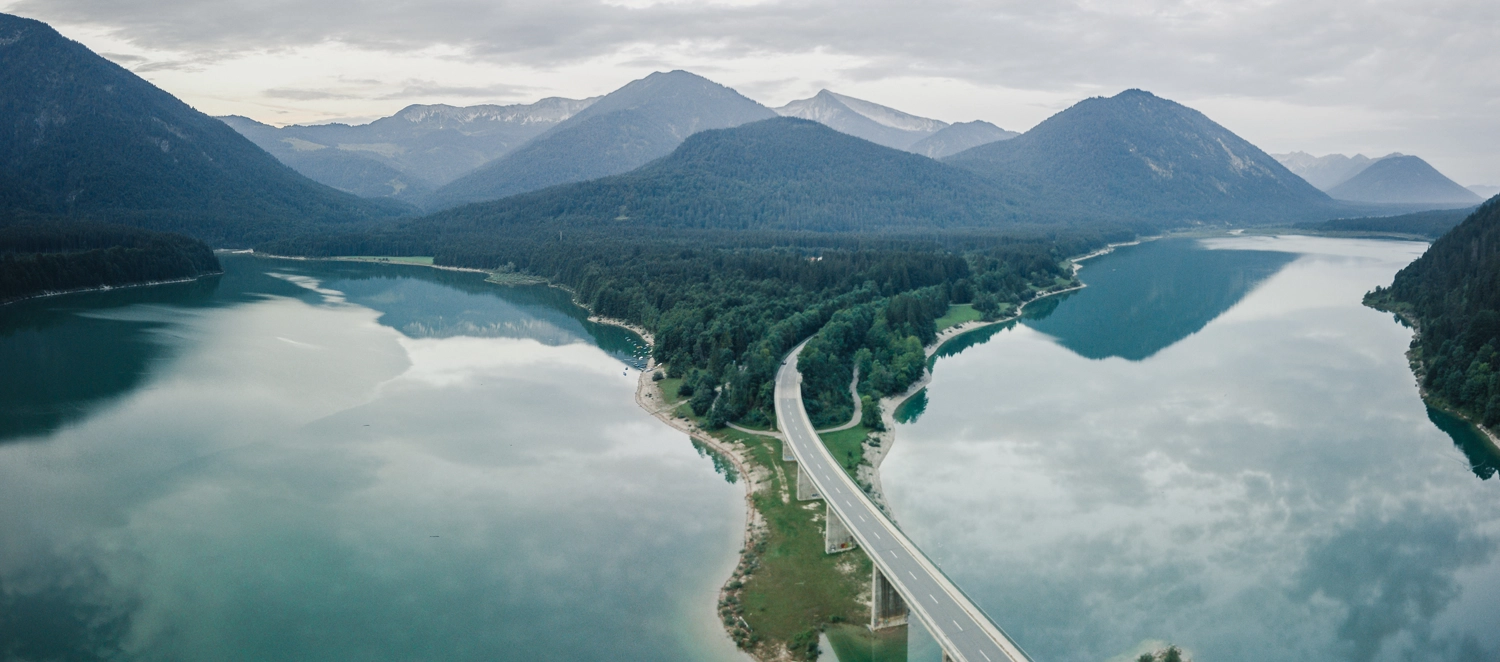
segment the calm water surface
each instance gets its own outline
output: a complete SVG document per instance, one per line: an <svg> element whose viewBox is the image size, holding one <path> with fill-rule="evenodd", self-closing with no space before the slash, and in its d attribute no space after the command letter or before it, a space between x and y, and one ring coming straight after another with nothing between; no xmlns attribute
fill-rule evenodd
<svg viewBox="0 0 1500 662"><path fill-rule="evenodd" d="M1039 661L1121 660L1166 641L1184 646L1201 662L1341 660L1500 660L1500 486L1491 461L1462 427L1423 406L1403 355L1412 335L1388 315L1360 306L1361 296L1423 252L1423 243L1288 237L1161 241L1125 248L1090 262L1080 275L1090 287L1053 305L1036 307L1035 318L957 346L962 352L938 360L923 412L898 430L899 439L883 468L883 481L901 525L983 608Z"/></svg>
<svg viewBox="0 0 1500 662"><path fill-rule="evenodd" d="M0 659L249 660L740 660L714 618L716 590L734 564L743 525L742 487L727 483L687 440L640 411L632 399L642 345L627 332L591 324L557 289L493 287L476 275L394 266L265 260L226 255L226 275L197 283L64 297L0 308L0 553Z"/></svg>

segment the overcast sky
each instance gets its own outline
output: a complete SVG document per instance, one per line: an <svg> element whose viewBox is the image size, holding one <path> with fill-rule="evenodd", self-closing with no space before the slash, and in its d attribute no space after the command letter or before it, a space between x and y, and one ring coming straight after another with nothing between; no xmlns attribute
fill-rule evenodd
<svg viewBox="0 0 1500 662"><path fill-rule="evenodd" d="M1241 0L1236 2L1144 0L1019 1L627 0L372 0L0 0L3 11L41 20L211 115L238 114L275 124L371 120L413 103L520 103L548 96L582 97L603 94L655 70L686 69L723 83L767 105L779 105L825 88L948 122L981 119L1021 131L1083 98L1139 87L1196 108L1268 151L1381 155L1394 151L1420 155L1462 184L1500 184L1500 0Z"/></svg>

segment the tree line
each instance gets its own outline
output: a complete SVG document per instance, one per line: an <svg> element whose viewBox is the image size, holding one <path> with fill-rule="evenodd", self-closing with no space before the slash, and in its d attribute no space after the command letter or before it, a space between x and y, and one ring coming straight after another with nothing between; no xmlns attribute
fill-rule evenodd
<svg viewBox="0 0 1500 662"><path fill-rule="evenodd" d="M199 241L180 235L117 225L71 221L31 220L0 226L0 303L56 292L189 278L222 270L211 248Z"/></svg>
<svg viewBox="0 0 1500 662"><path fill-rule="evenodd" d="M1500 350L1500 199L1493 199L1478 208L1460 224L1433 243L1426 253L1397 274L1390 288L1379 288L1365 296L1367 305L1399 313L1416 324L1419 332L1413 342L1413 355L1421 371L1421 381L1428 394L1488 427L1500 424L1500 361L1495 357Z"/></svg>

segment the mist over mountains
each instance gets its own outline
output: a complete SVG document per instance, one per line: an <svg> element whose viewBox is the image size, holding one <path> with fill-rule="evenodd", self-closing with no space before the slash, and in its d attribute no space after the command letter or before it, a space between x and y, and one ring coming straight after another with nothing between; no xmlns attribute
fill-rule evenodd
<svg viewBox="0 0 1500 662"><path fill-rule="evenodd" d="M553 97L529 104L460 106L438 105L411 105L392 116L361 125L335 124L275 127L236 115L219 118L280 160L313 180L365 197L395 197L413 200L511 151L588 107L598 98L578 100Z"/></svg>
<svg viewBox="0 0 1500 662"><path fill-rule="evenodd" d="M793 101L774 110L780 115L816 121L843 133L855 136L883 146L904 150L921 140L948 126L946 122L916 116L888 107L834 93L825 89L813 97Z"/></svg>
<svg viewBox="0 0 1500 662"><path fill-rule="evenodd" d="M1382 213L1380 203L1406 200L1379 194L1404 181L1427 182L1423 201L1472 196L1414 157L1367 169L1339 185L1348 199L1372 201L1362 206L1336 202L1258 148L1194 110L1137 89L1082 101L1020 135L981 121L950 124L828 91L774 110L685 70L652 74L601 97L579 100L549 98L530 104L470 106L418 105L368 124L273 127L243 117L209 118L38 22L5 16L0 29L10 31L0 81L9 91L0 114L24 140L6 143L4 210L57 215L104 215L142 226L181 230L221 245L419 213L407 200L429 210L500 200L481 209L513 222L643 224L661 227L852 232L1058 224L1121 223L1168 227L1200 223L1270 224ZM1308 158L1303 170L1335 160Z"/></svg>
<svg viewBox="0 0 1500 662"><path fill-rule="evenodd" d="M1353 176L1328 190L1329 195L1337 199L1365 202L1396 203L1477 204L1483 200L1478 195L1447 178L1419 157L1398 154L1378 159Z"/></svg>
<svg viewBox="0 0 1500 662"><path fill-rule="evenodd" d="M580 181L626 172L667 154L689 136L702 130L731 127L776 116L774 112L726 87L685 71L655 73L602 97L573 116L561 122L522 147L436 190L426 203L429 208L443 208L471 202L490 200L556 185Z"/></svg>
<svg viewBox="0 0 1500 662"><path fill-rule="evenodd" d="M1428 204L1455 205L1474 204L1486 197L1449 179L1419 157L1395 153L1374 159L1359 155L1351 157L1336 153L1317 158L1302 151L1274 156L1291 170L1336 199L1357 202L1395 204Z"/></svg>
<svg viewBox="0 0 1500 662"><path fill-rule="evenodd" d="M935 132L910 146L907 151L938 159L981 145L1001 140L1006 140L1022 135L1016 132L1005 130L991 123L978 120L952 124Z"/></svg>

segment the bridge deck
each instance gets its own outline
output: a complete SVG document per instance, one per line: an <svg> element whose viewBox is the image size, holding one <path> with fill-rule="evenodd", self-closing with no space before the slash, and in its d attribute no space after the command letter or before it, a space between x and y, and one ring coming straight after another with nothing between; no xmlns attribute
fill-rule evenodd
<svg viewBox="0 0 1500 662"><path fill-rule="evenodd" d="M898 590L908 607L936 639L950 658L967 662L1030 662L1030 658L947 578L870 500L840 467L815 432L803 406L800 391L801 376L796 366L801 344L788 357L778 372L775 393L775 405L778 422L799 465L812 479L823 497L889 582Z"/></svg>

